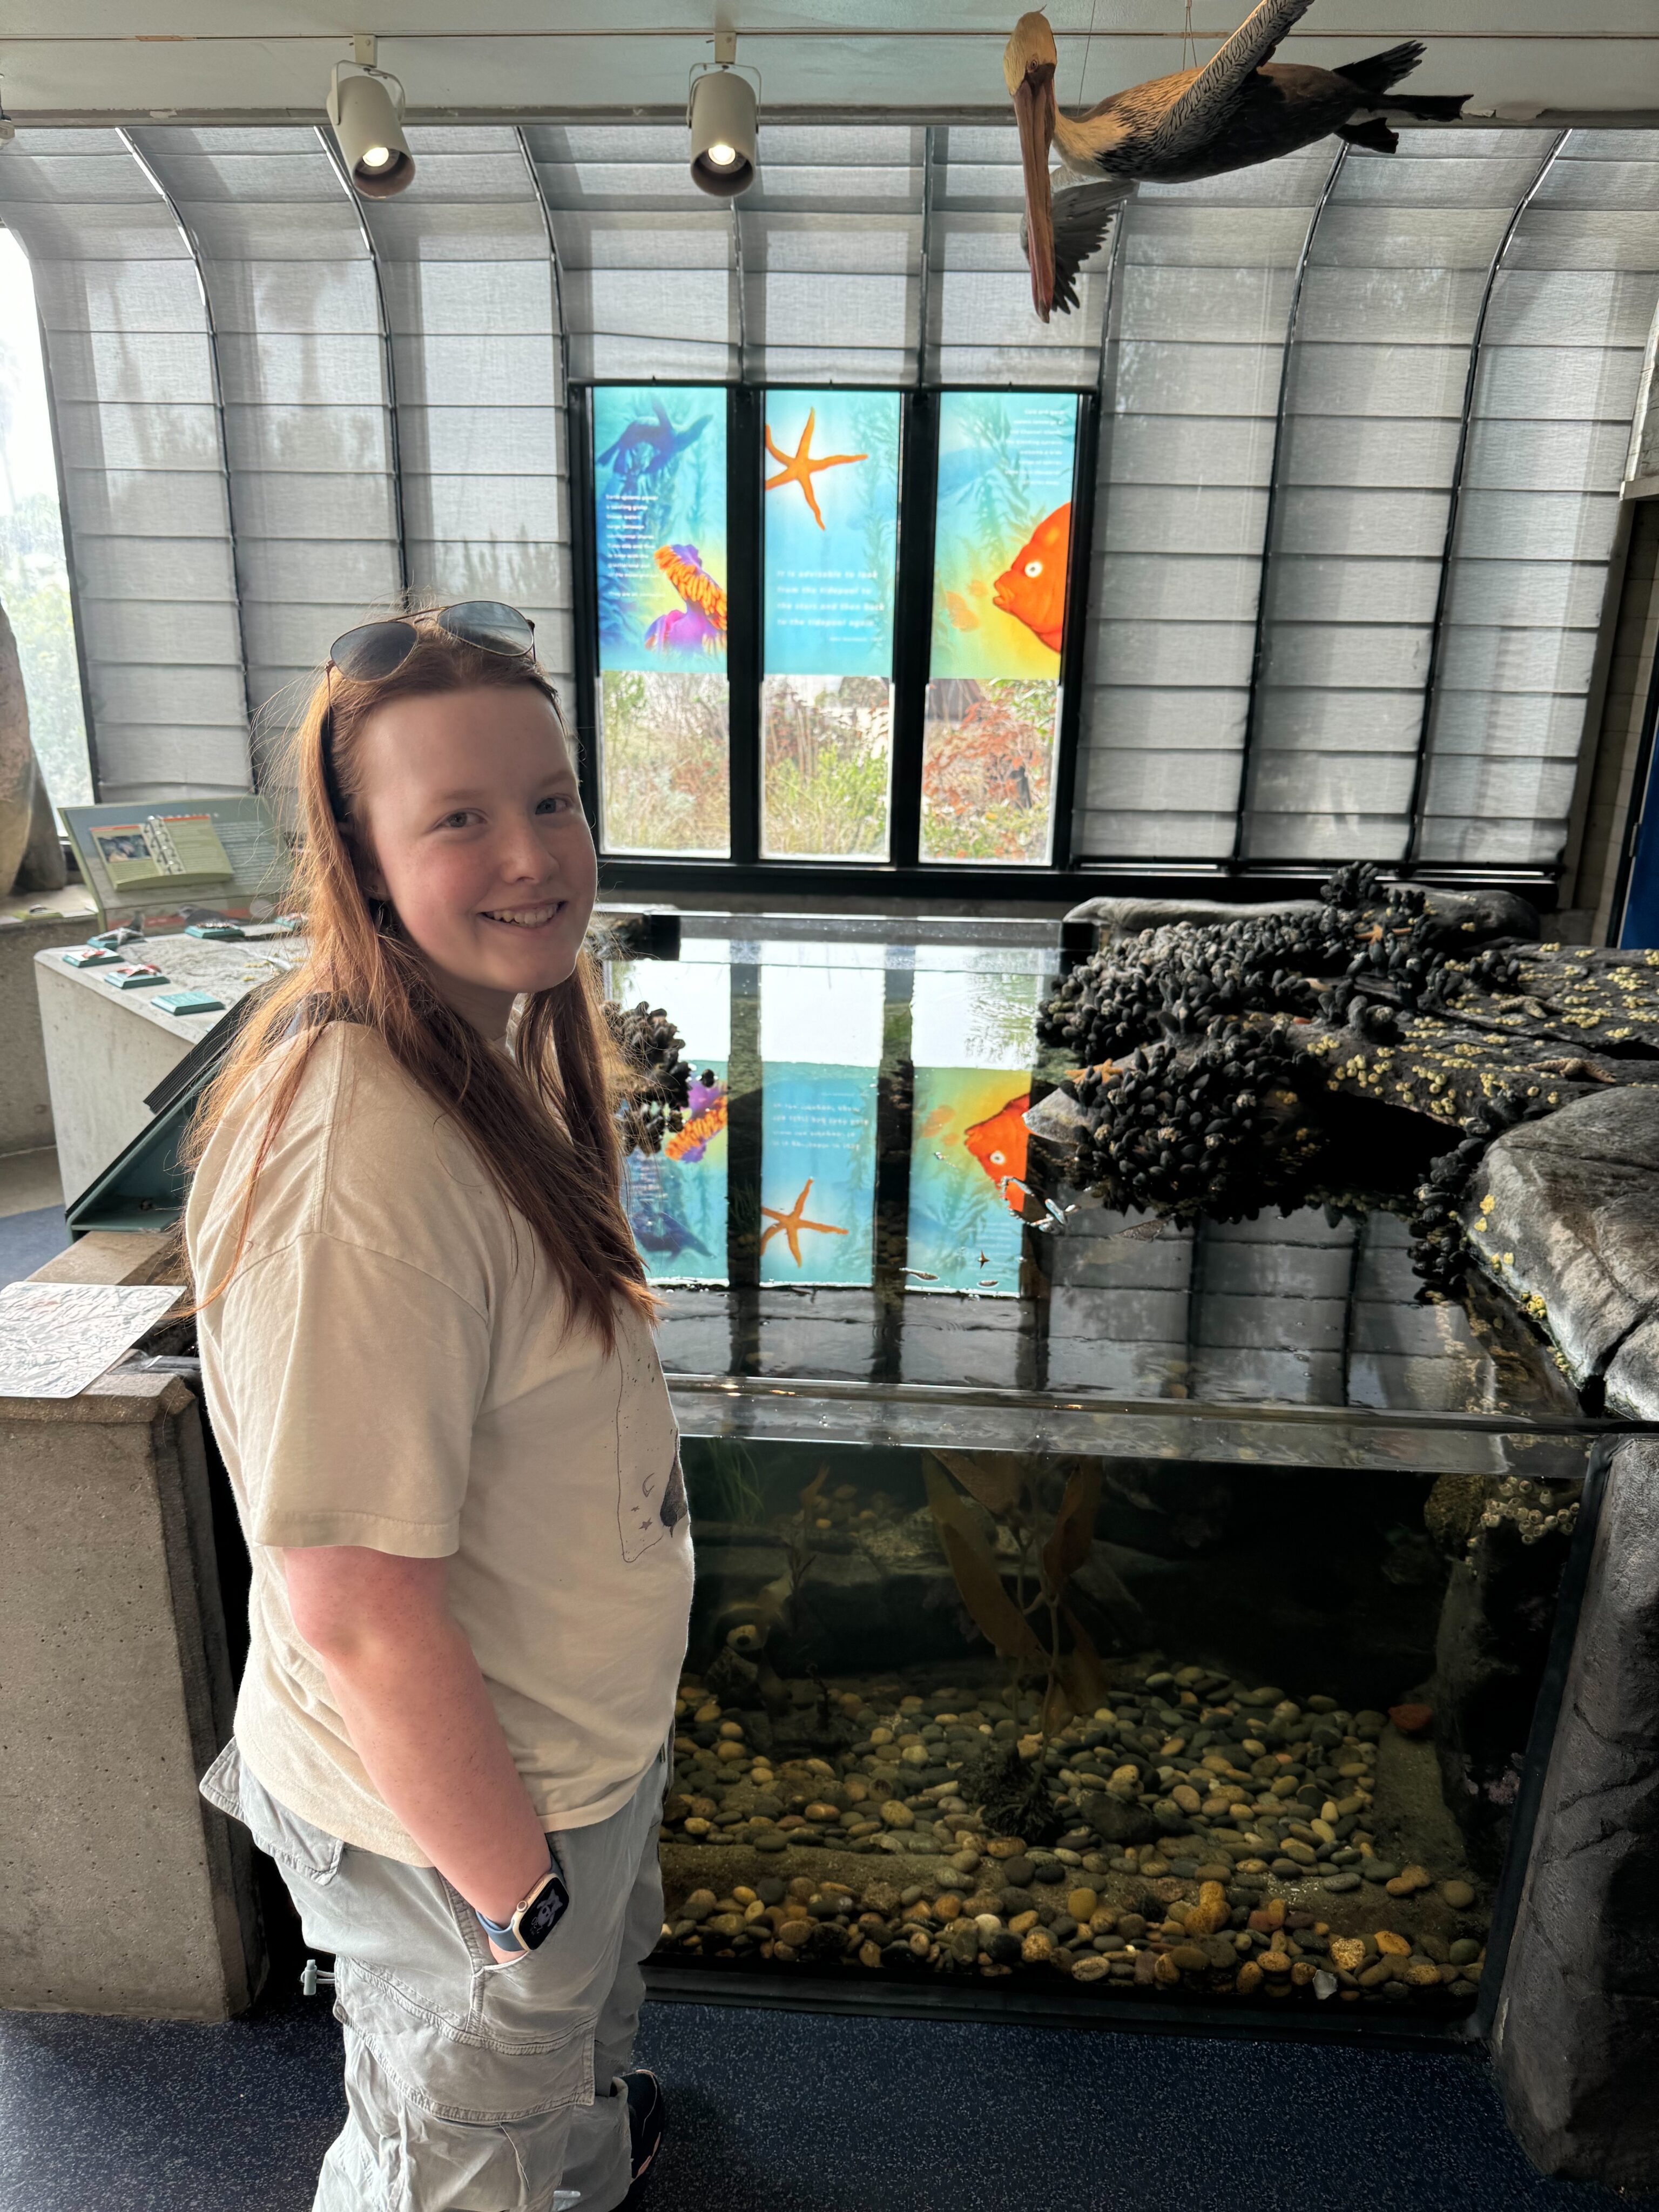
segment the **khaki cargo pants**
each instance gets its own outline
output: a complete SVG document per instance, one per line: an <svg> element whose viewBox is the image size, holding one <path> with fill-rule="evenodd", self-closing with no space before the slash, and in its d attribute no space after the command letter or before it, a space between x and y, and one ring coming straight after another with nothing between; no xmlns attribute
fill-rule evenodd
<svg viewBox="0 0 1659 2212"><path fill-rule="evenodd" d="M666 1765L660 1754L626 1806L602 1823L557 1834L556 1846L571 1899L568 1911L539 1949L508 1966L495 1966L471 1907L434 1869L413 1869L335 1838L295 1815L269 1795L231 1741L199 1785L209 1802L247 1825L256 1843L276 1860L299 1912L307 1944L336 1956L336 2017L343 2026L348 2121L325 2157L313 2212L613 2212L629 2192L630 2169L626 2094L618 2078L629 2065L643 1991L642 1962L659 1936L663 1905L654 1843Z"/></svg>

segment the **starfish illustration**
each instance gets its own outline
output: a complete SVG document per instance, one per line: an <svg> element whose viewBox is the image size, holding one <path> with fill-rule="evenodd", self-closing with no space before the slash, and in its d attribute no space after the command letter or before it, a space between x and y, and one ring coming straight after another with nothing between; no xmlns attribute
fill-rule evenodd
<svg viewBox="0 0 1659 2212"><path fill-rule="evenodd" d="M764 433L767 452L783 466L778 474L765 480L764 489L768 491L792 483L799 485L820 530L825 526L811 482L812 474L823 469L864 460L867 454L835 455L812 459L810 449L815 422L815 409L809 412L799 446L793 456L783 452L775 441L769 424Z"/></svg>
<svg viewBox="0 0 1659 2212"><path fill-rule="evenodd" d="M792 1207L786 1212L762 1206L761 1211L775 1224L762 1234L760 1249L763 1253L769 1242L781 1231L786 1237L791 1255L798 1267L803 1263L799 1238L799 1231L806 1229L830 1234L848 1235L847 1230L811 1221L804 1218L804 1207L812 1185L812 1179L809 1178Z"/></svg>

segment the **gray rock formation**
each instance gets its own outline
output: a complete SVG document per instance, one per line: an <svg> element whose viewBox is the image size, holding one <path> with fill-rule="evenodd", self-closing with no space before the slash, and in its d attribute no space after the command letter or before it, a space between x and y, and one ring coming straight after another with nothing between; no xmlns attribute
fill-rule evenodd
<svg viewBox="0 0 1659 2212"><path fill-rule="evenodd" d="M63 849L49 794L32 745L26 691L15 641L3 607L0 604L0 897L12 891L55 891L64 887L66 874Z"/></svg>
<svg viewBox="0 0 1659 2212"><path fill-rule="evenodd" d="M1510 1130L1492 1145L1468 1188L1459 1217L1483 1267L1547 1328L1576 1382L1603 1378L1610 1408L1643 1418L1659 1418L1659 1089L1632 1085L1581 1098L1546 1118Z"/></svg>
<svg viewBox="0 0 1659 2212"><path fill-rule="evenodd" d="M1613 1462L1594 1544L1580 1623L1535 1827L1521 1912L1496 2015L1493 2051L1512 2126L1531 2157L1544 2170L1638 2192L1659 2188L1659 1444L1643 1437L1622 1443Z"/></svg>
<svg viewBox="0 0 1659 2212"><path fill-rule="evenodd" d="M0 605L0 897L9 894L32 836L39 774L30 739L27 699L15 637L3 608Z"/></svg>
<svg viewBox="0 0 1659 2212"><path fill-rule="evenodd" d="M64 851L49 791L37 763L35 791L28 841L14 877L13 890L21 892L52 892L64 889L67 880Z"/></svg>
<svg viewBox="0 0 1659 2212"><path fill-rule="evenodd" d="M1192 923L1218 926L1271 915L1310 915L1318 910L1319 899L1251 902L1191 898L1101 896L1083 902L1066 914L1066 921L1093 922L1108 942L1170 924ZM1540 934L1538 915L1529 903L1517 895L1497 889L1464 894L1438 887L1428 887L1430 911L1481 941L1498 936L1534 940Z"/></svg>
<svg viewBox="0 0 1659 2212"><path fill-rule="evenodd" d="M1318 909L1318 900L1269 902L1255 903L1158 897L1108 896L1086 900L1068 912L1065 921L1093 922L1100 931L1103 939L1109 941L1173 923L1191 922L1220 925L1237 921L1249 921L1276 914L1311 914Z"/></svg>

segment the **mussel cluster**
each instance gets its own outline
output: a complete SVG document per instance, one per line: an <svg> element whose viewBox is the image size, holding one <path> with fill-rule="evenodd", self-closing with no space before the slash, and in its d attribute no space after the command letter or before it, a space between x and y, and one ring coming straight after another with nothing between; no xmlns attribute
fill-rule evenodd
<svg viewBox="0 0 1659 2212"><path fill-rule="evenodd" d="M1300 1191L1321 1137L1305 1109L1305 1094L1319 1089L1320 1075L1281 1023L1254 1024L1220 1016L1196 1043L1172 1036L1136 1049L1109 1072L1092 1067L1066 1087L1085 1110L1076 1170L1079 1180L1121 1207L1183 1214L1255 1212L1262 1203Z"/></svg>
<svg viewBox="0 0 1659 2212"><path fill-rule="evenodd" d="M1328 908L1309 914L1291 912L1219 925L1177 924L1108 948L1068 973L1040 1012L1041 1036L1091 1065L1115 1060L1160 1037L1201 1033L1210 1020L1273 1012L1311 1018L1318 1011L1318 986L1309 976L1347 962L1348 945L1330 930Z"/></svg>
<svg viewBox="0 0 1659 2212"><path fill-rule="evenodd" d="M628 1010L615 1001L605 1000L603 1012L610 1033L627 1067L626 1093L620 1116L624 1152L659 1152L665 1136L683 1128L690 1096L690 1068L683 1057L684 1038L663 1008L652 1009L645 1000Z"/></svg>
<svg viewBox="0 0 1659 2212"><path fill-rule="evenodd" d="M1040 1015L1042 1035L1085 1065L1059 1088L1080 1107L1074 1175L1115 1206L1228 1218L1303 1201L1316 1180L1327 1070L1297 1040L1301 1024L1320 1022L1376 1039L1397 1039L1402 1017L1444 1012L1467 988L1502 994L1519 988L1520 962L1508 945L1480 943L1501 921L1482 915L1474 902L1407 884L1383 886L1372 863L1339 868L1323 885L1319 904L1216 924L1177 922L1108 947L1066 976ZM1464 1182L1490 1139L1534 1106L1502 1097L1482 1102L1457 1149L1436 1160L1418 1196L1420 1272L1437 1287L1451 1287L1462 1274L1462 1253L1453 1209Z"/></svg>
<svg viewBox="0 0 1659 2212"><path fill-rule="evenodd" d="M1043 1038L1091 1064L1115 1060L1158 1036L1188 1034L1218 1017L1274 1012L1347 1024L1364 1034L1389 1036L1399 1013L1446 1010L1468 982L1490 992L1515 988L1519 963L1504 946L1476 949L1468 902L1431 898L1419 885L1381 886L1376 865L1358 862L1337 870L1323 884L1318 907L1285 909L1224 924L1176 924L1107 948L1066 975L1041 1012Z"/></svg>

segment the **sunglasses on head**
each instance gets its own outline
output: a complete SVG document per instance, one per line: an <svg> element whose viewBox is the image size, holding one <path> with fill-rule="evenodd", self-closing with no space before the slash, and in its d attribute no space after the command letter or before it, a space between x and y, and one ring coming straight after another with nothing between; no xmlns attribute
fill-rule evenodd
<svg viewBox="0 0 1659 2212"><path fill-rule="evenodd" d="M407 660L420 640L419 624L427 623L465 643L507 659L530 658L534 651L534 623L520 611L501 602L476 599L364 624L343 633L331 645L325 667L330 692L321 728L323 773L332 811L338 821L347 818L334 771L331 681L336 671L352 681L372 682L390 677Z"/></svg>
<svg viewBox="0 0 1659 2212"><path fill-rule="evenodd" d="M390 676L408 659L419 640L418 623L428 623L452 636L485 651L511 658L527 656L534 650L534 623L520 611L501 602L477 600L453 604L406 617L389 618L354 628L333 641L326 665L352 680L374 681Z"/></svg>

